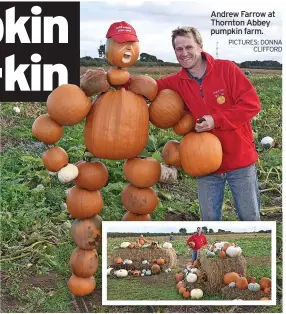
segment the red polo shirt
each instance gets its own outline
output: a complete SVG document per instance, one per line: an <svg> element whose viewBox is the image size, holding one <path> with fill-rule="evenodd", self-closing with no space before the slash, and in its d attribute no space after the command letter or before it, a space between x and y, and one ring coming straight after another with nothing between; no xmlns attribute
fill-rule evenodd
<svg viewBox="0 0 286 314"><path fill-rule="evenodd" d="M194 246L193 250L196 251L202 247L206 244L207 244L207 240L204 234L199 235L196 233L194 234L186 240L186 245L188 246L190 242L194 241L193 242L195 243L195 248Z"/></svg>

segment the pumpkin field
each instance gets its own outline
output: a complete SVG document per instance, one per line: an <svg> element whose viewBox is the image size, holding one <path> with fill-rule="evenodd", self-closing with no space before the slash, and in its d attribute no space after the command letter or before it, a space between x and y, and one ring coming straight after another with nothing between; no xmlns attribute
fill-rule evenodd
<svg viewBox="0 0 286 314"><path fill-rule="evenodd" d="M1 289L1 312L93 312L98 313L131 312L149 312L150 308L143 306L101 306L101 248L98 249L98 269L95 275L97 289L88 297L74 297L68 289L67 282L71 275L69 264L70 257L76 246L71 237L71 227L74 220L66 209L66 191L73 183L64 184L43 166L42 157L48 146L37 140L32 133L32 124L38 116L47 112L45 103L18 103L1 103ZM257 73L250 71L249 79L254 85L261 100L262 110L252 121L256 145L259 155L258 170L262 220L277 221L277 306L246 307L240 306L191 306L160 306L155 309L159 312L282 312L282 157L282 73ZM201 220L195 180L178 168L178 180L173 184L159 183L153 187L159 198L159 204L151 216L153 221L196 221ZM138 294L141 298L144 289L144 299L167 299L178 300L173 272L161 275L163 282L145 282L145 289L135 277L124 281L117 280L108 284L108 299L117 300L128 295L133 300L138 300ZM121 199L122 190L128 183L123 174L123 160L99 160L108 168L108 184L101 189L104 205L100 215L104 221L120 221L125 212ZM254 237L242 236L233 240L240 244L247 259L247 272L253 277L270 276L270 239L268 235L258 234ZM72 126L64 127L64 134L57 144L67 152L72 164L82 160L85 154L85 147L83 135L84 121ZM142 155L152 157L162 162L161 153L165 144L171 139L180 141L182 137L175 134L172 129L159 129L149 124L149 140ZM133 75L144 75L148 74L155 79L174 72L177 68L133 68L129 71ZM226 190L223 208L223 221L238 220L234 211L234 204L230 191ZM183 265L189 257L183 240L177 238L173 243L178 255L178 265ZM260 142L266 135L274 138L274 146L270 148L263 147ZM109 239L110 249L119 243L120 239ZM213 295L212 299L221 299L221 295Z"/></svg>

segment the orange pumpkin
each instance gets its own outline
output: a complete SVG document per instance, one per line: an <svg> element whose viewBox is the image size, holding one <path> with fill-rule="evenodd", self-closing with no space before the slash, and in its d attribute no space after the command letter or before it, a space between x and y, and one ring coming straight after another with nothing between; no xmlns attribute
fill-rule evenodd
<svg viewBox="0 0 286 314"><path fill-rule="evenodd" d="M152 220L150 215L148 214L142 215L133 213L129 211L127 211L122 218L122 221L150 221Z"/></svg>
<svg viewBox="0 0 286 314"><path fill-rule="evenodd" d="M176 286L178 290L182 287L184 287L184 283L181 281L179 281L176 285Z"/></svg>
<svg viewBox="0 0 286 314"><path fill-rule="evenodd" d="M47 110L50 117L61 125L69 126L74 125L78 123L84 119L87 115L91 107L91 102L90 98L88 98L80 87L72 84L63 84L56 88L52 92L48 97L47 102Z"/></svg>
<svg viewBox="0 0 286 314"><path fill-rule="evenodd" d="M114 68L111 68L107 73L107 77L109 84L114 85L122 85L126 84L129 80L130 76L129 72L126 70Z"/></svg>
<svg viewBox="0 0 286 314"><path fill-rule="evenodd" d="M92 70L92 69L87 70L85 74L82 76L80 84L81 89L83 90L85 94L89 97L96 94L96 93L100 93L107 92L110 88L110 86L107 81L107 74L104 69L100 68L96 68L96 70Z"/></svg>
<svg viewBox="0 0 286 314"><path fill-rule="evenodd" d="M218 255L220 259L226 259L226 255L225 251L221 250L222 251L219 251Z"/></svg>
<svg viewBox="0 0 286 314"><path fill-rule="evenodd" d="M269 287L264 289L264 293L269 294L271 294L271 288Z"/></svg>
<svg viewBox="0 0 286 314"><path fill-rule="evenodd" d="M142 75L143 76L139 76L131 77L129 86L129 90L134 93L140 95L142 95L151 101L153 101L157 95L158 93L158 86L156 81L151 77Z"/></svg>
<svg viewBox="0 0 286 314"><path fill-rule="evenodd" d="M155 159L151 157L138 157L136 158L128 159L124 164L123 168L123 172L127 180L133 185L139 188L145 188L150 187L154 185L159 181L161 174L161 166L159 162Z"/></svg>
<svg viewBox="0 0 286 314"><path fill-rule="evenodd" d="M165 260L161 258L157 259L157 264L160 265L164 265L165 264Z"/></svg>
<svg viewBox="0 0 286 314"><path fill-rule="evenodd" d="M190 112L184 112L184 114L180 121L173 127L174 132L178 135L185 135L194 130L195 126L195 121L193 117Z"/></svg>
<svg viewBox="0 0 286 314"><path fill-rule="evenodd" d="M67 209L73 218L77 218L82 219L94 216L100 212L103 206L103 200L100 191L91 191L84 189L78 187L78 186L74 186L68 190L66 201Z"/></svg>
<svg viewBox="0 0 286 314"><path fill-rule="evenodd" d="M94 275L94 274L97 270L98 266L98 255L96 250L95 249L89 250L84 250L79 248L75 248L72 253L69 264L71 270L73 274L77 276L87 278Z"/></svg>
<svg viewBox="0 0 286 314"><path fill-rule="evenodd" d="M180 272L175 275L176 283L178 283L183 280L184 280L185 275L183 274L185 273Z"/></svg>
<svg viewBox="0 0 286 314"><path fill-rule="evenodd" d="M150 120L153 125L160 128L165 129L173 127L180 121L184 114L184 103L182 99L178 93L169 89L165 89L160 91L152 103L149 108Z"/></svg>
<svg viewBox="0 0 286 314"><path fill-rule="evenodd" d="M223 250L225 253L227 249L230 245L230 243L225 243L223 247Z"/></svg>
<svg viewBox="0 0 286 314"><path fill-rule="evenodd" d="M228 285L232 282L236 282L236 280L240 277L238 273L234 272L229 272L231 273L226 273L224 276L224 284Z"/></svg>
<svg viewBox="0 0 286 314"><path fill-rule="evenodd" d="M182 295L183 295L186 290L186 288L184 287L180 287L179 290L179 294Z"/></svg>
<svg viewBox="0 0 286 314"><path fill-rule="evenodd" d="M199 260L198 259L194 261L192 266L195 268L199 267L201 264Z"/></svg>
<svg viewBox="0 0 286 314"><path fill-rule="evenodd" d="M114 264L122 264L123 262L122 258L120 257L118 257L114 259Z"/></svg>
<svg viewBox="0 0 286 314"><path fill-rule="evenodd" d="M139 188L132 186L134 185L129 184L129 185L125 187L122 193L122 202L125 208L129 211L136 214L150 214L154 211L158 204L158 198L156 194L152 188Z"/></svg>
<svg viewBox="0 0 286 314"><path fill-rule="evenodd" d="M90 218L81 219L77 219L73 222L71 230L72 236L72 238L78 247L84 249L94 249L98 247L101 243L101 239L102 234L101 230L102 220L100 216L97 215Z"/></svg>
<svg viewBox="0 0 286 314"><path fill-rule="evenodd" d="M157 274L160 273L161 270L159 265L158 264L154 264L154 266L153 264L151 269L153 274Z"/></svg>
<svg viewBox="0 0 286 314"><path fill-rule="evenodd" d="M162 158L163 162L167 165L172 165L178 168L181 168L180 154L179 152L180 146L180 142L179 142L175 140L170 140L172 141L168 141L163 148L162 153Z"/></svg>
<svg viewBox="0 0 286 314"><path fill-rule="evenodd" d="M246 278L241 276L238 279L237 277L236 283L236 287L242 290L244 290L248 289L248 283Z"/></svg>
<svg viewBox="0 0 286 314"><path fill-rule="evenodd" d="M108 180L108 171L105 165L98 161L94 161L96 162L81 162L81 163L77 165L79 171L78 175L74 181L74 182L78 187L89 190L94 190L92 191L98 190L104 187L106 184Z"/></svg>
<svg viewBox="0 0 286 314"><path fill-rule="evenodd" d="M63 134L63 128L60 124L55 121L47 114L42 114L35 120L32 126L32 132L35 137L39 140L46 144L54 144L58 141L59 141Z"/></svg>
<svg viewBox="0 0 286 314"><path fill-rule="evenodd" d="M190 291L191 290L187 289L183 292L183 296L186 300L187 299L190 297Z"/></svg>
<svg viewBox="0 0 286 314"><path fill-rule="evenodd" d="M271 279L267 278L268 277L264 277L262 278L261 278L259 283L262 291L263 290L266 288L271 288Z"/></svg>
<svg viewBox="0 0 286 314"><path fill-rule="evenodd" d="M74 274L70 277L68 284L68 286L70 290L74 295L79 296L83 296L88 295L95 289L96 285L96 284L95 280L93 276L86 278L79 277Z"/></svg>
<svg viewBox="0 0 286 314"><path fill-rule="evenodd" d="M133 65L137 60L139 56L140 51L138 42L124 42L120 43L115 41L115 40L111 37L107 39L105 48L106 50L106 58L108 62L112 65L119 67L129 67Z"/></svg>
<svg viewBox="0 0 286 314"><path fill-rule="evenodd" d="M59 147L53 147L44 152L42 159L44 165L48 170L52 172L56 172L68 164L69 158L67 154L63 148Z"/></svg>
<svg viewBox="0 0 286 314"><path fill-rule="evenodd" d="M186 173L192 176L201 176L209 174L214 172L220 167L222 160L222 149L221 144L218 138L214 135L210 133L206 132L199 133L191 132L185 136L182 140L179 148L180 160L183 168Z"/></svg>
<svg viewBox="0 0 286 314"><path fill-rule="evenodd" d="M120 90L114 91L110 91L103 95L93 106L86 120L84 135L85 143L87 150L97 157L107 159L116 160L134 158L138 156L144 149L148 140L148 134L149 118L148 107L144 98L122 88Z"/></svg>

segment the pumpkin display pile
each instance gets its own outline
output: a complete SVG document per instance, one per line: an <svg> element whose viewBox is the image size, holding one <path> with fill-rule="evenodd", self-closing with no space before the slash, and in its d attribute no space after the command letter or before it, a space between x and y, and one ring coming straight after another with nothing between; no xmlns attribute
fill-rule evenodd
<svg viewBox="0 0 286 314"><path fill-rule="evenodd" d="M104 69L88 70L81 78L80 87L72 84L63 84L52 91L47 100L47 113L40 116L33 122L32 133L36 138L49 146L42 158L44 166L51 172L57 173L58 178L61 183L67 183L74 182L74 186L67 193L67 209L72 217L76 219L72 227L72 237L78 249L71 258L74 265L88 259L89 254L93 254L91 269L96 272L95 262L97 255L96 251L85 252L80 250L95 250L101 242L101 219L98 215L103 207L103 201L100 191L108 182L108 171L104 164L96 159L119 160L126 160L123 169L123 173L130 184L124 188L122 195L122 202L127 212L121 220L142 221L151 219L151 215L158 205L158 197L152 188L161 178L161 164L153 158L140 156L148 141L149 120L159 128L174 128L178 134L185 134L179 148L180 163L174 163L178 168L181 164L186 172L192 175L203 174L214 171L218 168L221 161L221 147L217 138L210 133L196 134L189 126L191 117L184 112L184 103L178 93L168 89L158 92L158 87L156 81L150 77L144 76L131 77L129 73L125 68L132 66L139 57L139 41L117 42L112 36L107 38L106 49L106 60L113 66L107 73ZM64 127L80 124L85 118L84 139L86 149L96 160L85 160L72 164L66 151L56 144L63 137ZM94 289L95 285L93 274L88 277L77 275L76 266L71 266L73 274L69 282L69 288L76 295L87 295ZM167 163L173 163L171 153L166 153L165 156L169 155ZM90 97L97 95L93 102Z"/></svg>
<svg viewBox="0 0 286 314"><path fill-rule="evenodd" d="M172 244L168 242L165 242L162 247L156 242L148 241L142 236L137 239L137 242L122 242L119 249L115 247L109 259L109 265L107 271L107 276L111 275L118 278L130 276L139 276L137 277L156 275L162 272L167 273L176 265L177 257L175 250L172 248Z"/></svg>
<svg viewBox="0 0 286 314"><path fill-rule="evenodd" d="M197 299L195 295L201 298L205 295L212 295L215 293L220 292L228 299L260 300L270 299L271 289L271 279L264 277L257 281L255 277L246 278L246 261L242 254L242 249L233 243L225 242L220 242L210 246L206 249L202 249L198 250L198 259L193 262L188 263L183 271L177 273L175 277L176 285L179 294L186 299Z"/></svg>

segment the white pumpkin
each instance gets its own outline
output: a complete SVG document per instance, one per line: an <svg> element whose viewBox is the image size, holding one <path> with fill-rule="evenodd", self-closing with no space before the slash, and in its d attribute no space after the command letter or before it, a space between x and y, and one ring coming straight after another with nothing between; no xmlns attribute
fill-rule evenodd
<svg viewBox="0 0 286 314"><path fill-rule="evenodd" d="M119 278L123 278L128 276L128 271L124 269L121 269L116 271L116 276Z"/></svg>
<svg viewBox="0 0 286 314"><path fill-rule="evenodd" d="M242 249L240 247L236 246L237 247L232 246L229 246L226 251L227 256L230 257L236 257L241 256L242 253Z"/></svg>
<svg viewBox="0 0 286 314"><path fill-rule="evenodd" d="M114 268L109 267L107 270L107 275L109 276L111 272L113 269Z"/></svg>
<svg viewBox="0 0 286 314"><path fill-rule="evenodd" d="M128 248L130 244L130 242L122 242L120 245L121 248Z"/></svg>
<svg viewBox="0 0 286 314"><path fill-rule="evenodd" d="M134 262L132 260L128 260L127 264L132 264Z"/></svg>
<svg viewBox="0 0 286 314"><path fill-rule="evenodd" d="M196 268L192 268L191 271L191 273L196 273L198 269Z"/></svg>
<svg viewBox="0 0 286 314"><path fill-rule="evenodd" d="M143 260L142 263L143 264L148 264L148 261L147 260Z"/></svg>
<svg viewBox="0 0 286 314"><path fill-rule="evenodd" d="M274 139L268 136L264 137L261 141L262 146L266 148L269 148L273 147L274 143Z"/></svg>
<svg viewBox="0 0 286 314"><path fill-rule="evenodd" d="M203 296L203 291L200 289L195 289L191 290L191 298L194 299L201 299Z"/></svg>
<svg viewBox="0 0 286 314"><path fill-rule="evenodd" d="M163 248L171 249L172 247L172 243L168 242L166 242L163 244Z"/></svg>
<svg viewBox="0 0 286 314"><path fill-rule="evenodd" d="M228 286L233 288L236 287L236 283L235 282L231 282Z"/></svg>
<svg viewBox="0 0 286 314"><path fill-rule="evenodd" d="M193 283L197 281L197 275L193 273L189 273L186 278L187 280L187 282Z"/></svg>
<svg viewBox="0 0 286 314"><path fill-rule="evenodd" d="M73 181L78 175L79 171L77 167L78 166L76 166L72 164L68 164L60 170L59 170L58 174L58 178L61 183L67 183Z"/></svg>
<svg viewBox="0 0 286 314"><path fill-rule="evenodd" d="M261 287L260 288L260 284L256 283L249 283L248 286L248 290L253 291L251 292L255 292L260 291Z"/></svg>

